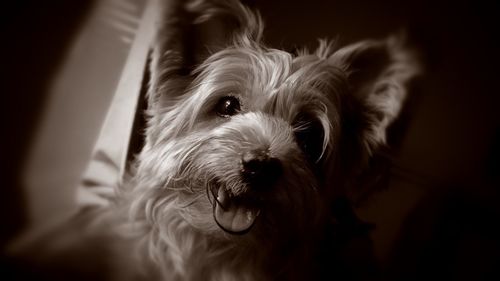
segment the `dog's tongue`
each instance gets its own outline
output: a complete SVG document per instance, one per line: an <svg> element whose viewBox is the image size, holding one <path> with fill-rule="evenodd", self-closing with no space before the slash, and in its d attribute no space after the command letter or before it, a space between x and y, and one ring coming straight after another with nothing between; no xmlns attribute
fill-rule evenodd
<svg viewBox="0 0 500 281"><path fill-rule="evenodd" d="M217 195L217 200L215 200L215 204L214 217L218 225L226 231L231 233L240 234L245 232L249 230L253 225L257 216L259 215L260 211L258 208L252 208L243 206L239 204L235 204L224 189L225 188L219 188Z"/></svg>

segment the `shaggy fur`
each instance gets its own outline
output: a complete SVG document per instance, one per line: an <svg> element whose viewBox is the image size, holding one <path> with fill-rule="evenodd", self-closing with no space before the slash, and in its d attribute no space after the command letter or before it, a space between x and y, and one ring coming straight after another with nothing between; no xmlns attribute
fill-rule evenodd
<svg viewBox="0 0 500 281"><path fill-rule="evenodd" d="M157 37L152 54L151 73L144 147L138 156L130 176L117 191L116 200L108 207L89 211L83 227L80 222L77 236L56 249L67 248L66 253L97 246L101 263L98 269L107 273L106 279L122 280L317 280L319 269L315 258L323 240L323 231L330 218L330 204L334 198L346 192L351 182L373 151L385 142L385 132L389 124L397 117L406 94L406 83L418 72L414 57L398 38L365 41L337 49L329 42L321 40L317 50L311 53L304 51L294 54L264 46L262 42L263 25L259 16L235 0L198 0L164 2L159 14ZM277 167L264 166L276 173L259 179L257 183L244 178L246 158L259 159L264 152L266 161L271 158ZM242 219L238 212L244 212L253 224L244 226L241 232L224 215ZM227 114L219 110L228 104L235 108Z"/></svg>

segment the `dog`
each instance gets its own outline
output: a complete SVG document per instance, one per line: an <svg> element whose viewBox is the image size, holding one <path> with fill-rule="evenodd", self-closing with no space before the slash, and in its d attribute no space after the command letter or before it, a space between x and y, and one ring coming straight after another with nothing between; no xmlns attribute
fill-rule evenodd
<svg viewBox="0 0 500 281"><path fill-rule="evenodd" d="M408 83L420 72L416 56L400 37L363 41L338 48L331 42L322 39L314 53L303 49L293 53L266 47L262 40L263 24L259 14L236 0L162 1L157 25L158 29L151 56L144 146L136 157L129 176L117 190L116 197L110 206L87 210L50 236L53 243L38 252L49 252L53 263L62 263L82 274L105 272L100 278L115 280L318 280L321 276L317 257L323 241L328 240L324 230L331 220L331 206L336 199L355 189L355 179L371 157L385 142L387 128L398 116L408 91Z"/></svg>

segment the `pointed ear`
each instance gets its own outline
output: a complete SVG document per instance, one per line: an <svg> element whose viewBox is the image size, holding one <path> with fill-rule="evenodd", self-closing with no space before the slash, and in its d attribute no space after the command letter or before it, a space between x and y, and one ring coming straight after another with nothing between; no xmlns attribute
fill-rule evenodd
<svg viewBox="0 0 500 281"><path fill-rule="evenodd" d="M148 109L164 109L174 105L179 98L184 94L188 85L194 78L192 72L198 66L210 55L236 42L249 44L260 41L262 32L262 26L260 16L253 13L237 0L179 0L163 1L157 0L159 7L157 17L157 30L152 52L150 66L150 88L148 94Z"/></svg>
<svg viewBox="0 0 500 281"><path fill-rule="evenodd" d="M338 50L329 58L330 62L343 69L347 74L349 89L349 94L356 104L361 105L355 109L362 112L350 112L349 115L356 114L358 119L362 119L362 141L370 153L380 145L385 143L387 127L395 120L401 109L408 91L408 82L419 73L419 67L415 53L404 47L404 39L400 36L378 41L364 41L347 46Z"/></svg>

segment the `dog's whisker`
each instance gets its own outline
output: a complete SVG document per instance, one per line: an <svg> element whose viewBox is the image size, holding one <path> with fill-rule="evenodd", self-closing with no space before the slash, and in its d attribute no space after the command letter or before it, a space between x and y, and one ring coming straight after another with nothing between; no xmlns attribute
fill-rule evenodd
<svg viewBox="0 0 500 281"><path fill-rule="evenodd" d="M201 196L199 196L192 198L192 199L182 203L182 204L179 205L180 208L187 208L194 204L198 202Z"/></svg>
<svg viewBox="0 0 500 281"><path fill-rule="evenodd" d="M221 202L219 201L217 197L218 197L216 193L218 189L219 188L223 188L224 187L220 187L216 188L218 187L214 187L216 186L212 187L210 191L211 191L212 197L213 198L211 202L211 204L215 206L216 204L220 204L218 205L222 206Z"/></svg>
<svg viewBox="0 0 500 281"><path fill-rule="evenodd" d="M210 204L212 205L215 203L212 200L211 196L209 195L212 194L213 196L213 192L211 190L210 185L207 184L206 187L206 195L208 199Z"/></svg>

